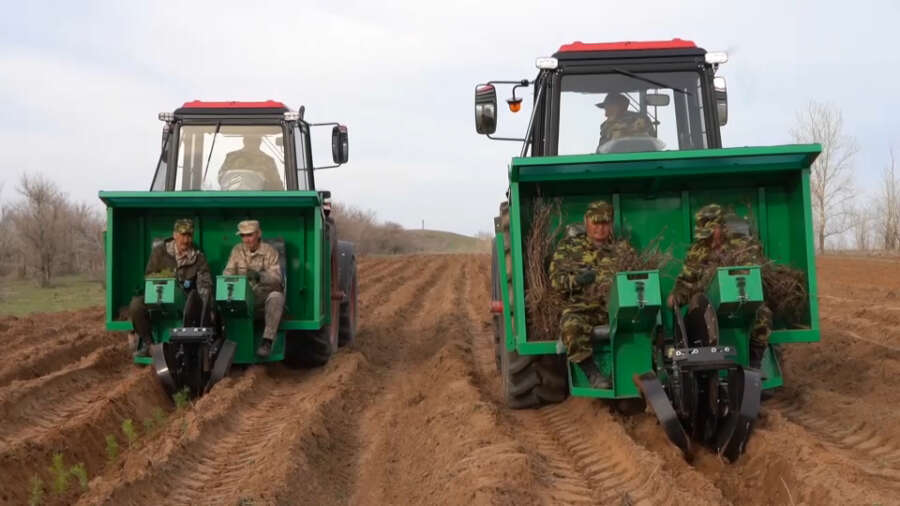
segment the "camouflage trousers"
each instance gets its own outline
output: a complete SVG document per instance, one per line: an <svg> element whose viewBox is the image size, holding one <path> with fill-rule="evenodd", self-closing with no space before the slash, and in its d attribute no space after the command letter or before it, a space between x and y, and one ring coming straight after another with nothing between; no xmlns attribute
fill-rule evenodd
<svg viewBox="0 0 900 506"><path fill-rule="evenodd" d="M568 360L574 363L579 363L593 356L593 348L591 340L592 331L594 327L608 323L608 316L605 310L593 308L588 309L580 308L565 308L562 312L560 323L561 339L566 347Z"/></svg>
<svg viewBox="0 0 900 506"><path fill-rule="evenodd" d="M751 361L756 360L761 360L769 341L769 338L772 332L773 318L773 312L764 302L757 310L754 322L750 331L750 342L749 344Z"/></svg>
<svg viewBox="0 0 900 506"><path fill-rule="evenodd" d="M254 312L256 318L264 319L265 323L265 328L263 334L263 339L274 340L276 338L278 327L280 323L284 309L285 301L283 293L278 291L270 291L272 292L256 294Z"/></svg>

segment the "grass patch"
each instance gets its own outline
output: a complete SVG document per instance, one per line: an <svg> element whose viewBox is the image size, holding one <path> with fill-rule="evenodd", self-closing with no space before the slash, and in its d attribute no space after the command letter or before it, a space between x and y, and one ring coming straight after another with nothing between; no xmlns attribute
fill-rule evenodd
<svg viewBox="0 0 900 506"><path fill-rule="evenodd" d="M32 280L2 279L0 283L0 316L10 315L21 316L38 312L53 312L82 309L103 304L105 292L99 282L87 275L63 276L55 279L51 288L41 288Z"/></svg>

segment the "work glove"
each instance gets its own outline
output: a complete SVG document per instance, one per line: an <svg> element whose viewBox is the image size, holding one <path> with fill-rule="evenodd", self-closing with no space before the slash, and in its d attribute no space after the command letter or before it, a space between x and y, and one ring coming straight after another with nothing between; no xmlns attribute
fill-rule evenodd
<svg viewBox="0 0 900 506"><path fill-rule="evenodd" d="M582 271L575 276L574 280L577 284L582 286L592 284L596 279L596 272L592 270L588 269Z"/></svg>
<svg viewBox="0 0 900 506"><path fill-rule="evenodd" d="M246 274L246 278L251 282L256 283L258 283L260 279L260 274L258 271L254 270L248 270Z"/></svg>

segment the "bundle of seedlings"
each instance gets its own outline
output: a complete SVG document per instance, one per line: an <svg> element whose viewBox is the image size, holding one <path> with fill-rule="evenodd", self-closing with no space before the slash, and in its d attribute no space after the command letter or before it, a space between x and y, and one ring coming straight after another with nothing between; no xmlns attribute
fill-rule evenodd
<svg viewBox="0 0 900 506"><path fill-rule="evenodd" d="M525 278L527 282L525 301L529 335L533 335L540 339L552 339L557 333L563 301L560 295L551 285L549 274L549 266L561 228L561 205L559 199L545 200L539 197L534 202L532 221L525 243Z"/></svg>
<svg viewBox="0 0 900 506"><path fill-rule="evenodd" d="M808 313L808 302L806 277L803 271L783 265L767 262L761 268L762 283L765 299L775 315L785 320L787 324L792 325L803 321Z"/></svg>
<svg viewBox="0 0 900 506"><path fill-rule="evenodd" d="M808 303L805 274L801 271L785 265L776 263L764 257L756 243L750 241L738 247L732 246L722 251L717 253L719 265L728 266L734 266L750 264L759 265L763 288L764 299L775 316L782 319L790 325L802 321L808 311ZM715 274L715 270L711 270L702 281L702 286L707 286Z"/></svg>

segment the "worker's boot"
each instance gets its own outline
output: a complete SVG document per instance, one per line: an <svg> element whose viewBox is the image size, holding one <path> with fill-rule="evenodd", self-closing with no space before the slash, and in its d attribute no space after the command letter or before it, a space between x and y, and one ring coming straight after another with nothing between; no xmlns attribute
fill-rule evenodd
<svg viewBox="0 0 900 506"><path fill-rule="evenodd" d="M256 355L261 358L268 358L271 353L273 344L272 340L264 338L259 346L256 351Z"/></svg>
<svg viewBox="0 0 900 506"><path fill-rule="evenodd" d="M593 358L589 358L579 363L582 370L587 376L591 387L597 389L612 389L612 383L609 377L601 373L594 362Z"/></svg>

